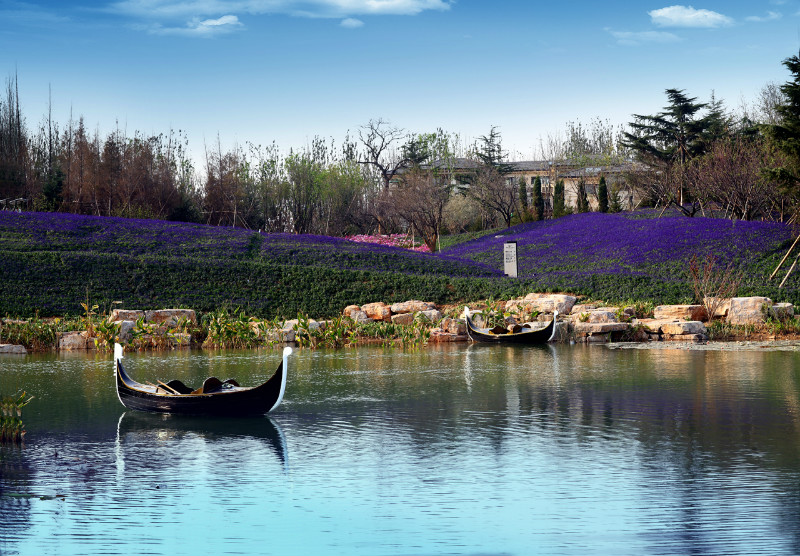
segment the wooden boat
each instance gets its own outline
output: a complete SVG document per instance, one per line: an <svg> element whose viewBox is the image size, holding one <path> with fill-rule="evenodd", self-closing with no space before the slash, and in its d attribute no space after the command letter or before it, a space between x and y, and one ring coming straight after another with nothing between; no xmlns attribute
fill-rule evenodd
<svg viewBox="0 0 800 556"><path fill-rule="evenodd" d="M543 328L537 329L524 327L519 331L514 333L491 330L487 328L481 328L476 325L472 319L469 308L465 308L464 314L467 328L467 332L471 340L475 342L517 344L543 344L551 340L555 334L558 311L555 311L551 322Z"/></svg>
<svg viewBox="0 0 800 556"><path fill-rule="evenodd" d="M288 356L293 352L291 347L284 348L282 361L271 378L259 386L251 387L241 387L232 378L223 382L215 377L209 377L199 389L192 389L176 379L166 383L159 381L157 385L136 383L127 373L122 365L123 349L121 345L115 344L114 365L118 398L125 407L135 410L179 414L237 416L265 414L274 410L280 405L285 391L287 376Z"/></svg>

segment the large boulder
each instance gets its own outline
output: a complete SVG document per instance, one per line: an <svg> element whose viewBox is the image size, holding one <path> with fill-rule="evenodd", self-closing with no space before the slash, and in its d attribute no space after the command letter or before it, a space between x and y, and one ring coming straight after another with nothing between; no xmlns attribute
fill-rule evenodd
<svg viewBox="0 0 800 556"><path fill-rule="evenodd" d="M362 305L361 309L371 320L391 322L391 308L386 304L382 302L375 302Z"/></svg>
<svg viewBox="0 0 800 556"><path fill-rule="evenodd" d="M361 307L357 305L348 305L343 311L343 316L349 317L353 318L353 313L360 311L361 311Z"/></svg>
<svg viewBox="0 0 800 556"><path fill-rule="evenodd" d="M434 324L440 323L438 322L442 320L442 313L435 309L431 309L433 310L428 310L420 311L419 314L424 316L427 320Z"/></svg>
<svg viewBox="0 0 800 556"><path fill-rule="evenodd" d="M59 340L59 349L65 351L86 350L88 345L87 340L87 336L85 332L67 332L62 334Z"/></svg>
<svg viewBox="0 0 800 556"><path fill-rule="evenodd" d="M663 334L674 335L686 335L697 334L704 335L708 333L706 327L702 322L696 321L673 321L671 322L665 322L661 324L661 331Z"/></svg>
<svg viewBox="0 0 800 556"><path fill-rule="evenodd" d="M730 324L739 325L748 325L764 323L773 304L772 300L766 297L753 296L751 297L739 297L730 299L730 306L727 319Z"/></svg>
<svg viewBox="0 0 800 556"><path fill-rule="evenodd" d="M794 307L792 303L787 303L776 303L772 305L771 310L771 316L776 319L780 321L786 321L792 319L794 316Z"/></svg>
<svg viewBox="0 0 800 556"><path fill-rule="evenodd" d="M159 310L151 310L145 312L145 320L150 323L157 324L164 323L168 326L175 326L179 321L183 319L195 324L197 323L196 314L194 310L188 309L163 309Z"/></svg>
<svg viewBox="0 0 800 556"><path fill-rule="evenodd" d="M466 324L464 319L460 319L445 318L441 320L440 327L443 331L453 334L460 335L466 334Z"/></svg>
<svg viewBox="0 0 800 556"><path fill-rule="evenodd" d="M677 320L700 321L707 320L706 310L704 306L700 305L661 305L654 308L654 319L663 320Z"/></svg>
<svg viewBox="0 0 800 556"><path fill-rule="evenodd" d="M391 316L391 322L394 324L402 325L406 326L411 325L414 321L414 313L401 313L397 314Z"/></svg>
<svg viewBox="0 0 800 556"><path fill-rule="evenodd" d="M145 312L140 310L114 309L109 316L109 320L113 322L124 321L136 321L141 318L145 316Z"/></svg>
<svg viewBox="0 0 800 556"><path fill-rule="evenodd" d="M0 344L0 354L17 354L24 355L28 353L25 347L21 345L7 344Z"/></svg>
<svg viewBox="0 0 800 556"><path fill-rule="evenodd" d="M535 311L542 313L553 313L555 309L561 314L569 314L577 299L576 297L562 294L541 294L533 293L528 295L521 299L516 299L508 301L505 306L507 311L516 309L528 313Z"/></svg>
<svg viewBox="0 0 800 556"><path fill-rule="evenodd" d="M391 312L395 314L402 314L426 311L436 309L435 303L425 302L417 300L410 300L405 302L395 303L390 306Z"/></svg>

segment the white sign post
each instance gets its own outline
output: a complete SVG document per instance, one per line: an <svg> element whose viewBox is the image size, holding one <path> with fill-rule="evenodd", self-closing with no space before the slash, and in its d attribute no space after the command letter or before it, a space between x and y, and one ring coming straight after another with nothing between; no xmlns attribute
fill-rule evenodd
<svg viewBox="0 0 800 556"><path fill-rule="evenodd" d="M514 277L518 277L517 248L517 241L511 241L504 244L504 272L507 276Z"/></svg>

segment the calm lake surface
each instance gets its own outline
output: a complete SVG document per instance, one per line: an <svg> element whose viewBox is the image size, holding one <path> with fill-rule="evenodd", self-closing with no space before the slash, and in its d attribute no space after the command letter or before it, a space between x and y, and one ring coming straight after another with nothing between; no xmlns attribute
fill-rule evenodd
<svg viewBox="0 0 800 556"><path fill-rule="evenodd" d="M457 345L410 350L379 348L326 351L296 350L290 361L289 381L283 405L268 417L249 419L180 418L126 411L115 396L111 354L0 356L0 391L9 394L23 388L36 397L23 414L28 434L23 447L0 447L0 555L143 554L412 555L416 554L683 555L800 555L800 351L790 346L783 350L695 351L680 349L610 349L605 346L502 347ZM184 351L161 354L126 354L126 369L139 381L178 378L191 385L212 374L251 386L266 379L280 362L280 350L214 352Z"/></svg>

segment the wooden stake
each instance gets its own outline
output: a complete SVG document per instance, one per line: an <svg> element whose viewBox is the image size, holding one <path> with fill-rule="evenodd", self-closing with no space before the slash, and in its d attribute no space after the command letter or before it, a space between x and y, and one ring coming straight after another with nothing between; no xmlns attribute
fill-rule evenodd
<svg viewBox="0 0 800 556"><path fill-rule="evenodd" d="M787 259L797 243L800 239L800 235L795 239L795 240L786 254L780 262L769 278L770 281L776 274L780 268Z"/></svg>
<svg viewBox="0 0 800 556"><path fill-rule="evenodd" d="M798 255L793 262L791 266L783 280L779 285L779 289L781 289L791 273L794 269L800 256L800 254L798 254Z"/></svg>

